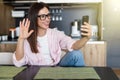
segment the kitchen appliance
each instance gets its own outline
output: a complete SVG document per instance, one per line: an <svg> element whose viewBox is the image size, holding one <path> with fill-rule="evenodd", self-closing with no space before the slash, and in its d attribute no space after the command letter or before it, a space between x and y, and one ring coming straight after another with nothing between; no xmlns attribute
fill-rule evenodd
<svg viewBox="0 0 120 80"><path fill-rule="evenodd" d="M75 38L76 36L76 38L80 37L80 30L78 30L78 22L79 21L75 20L72 25L71 32L71 37Z"/></svg>
<svg viewBox="0 0 120 80"><path fill-rule="evenodd" d="M10 31L10 35L11 39L14 39L16 35L15 36L16 32L15 34L15 28L10 28L9 31Z"/></svg>

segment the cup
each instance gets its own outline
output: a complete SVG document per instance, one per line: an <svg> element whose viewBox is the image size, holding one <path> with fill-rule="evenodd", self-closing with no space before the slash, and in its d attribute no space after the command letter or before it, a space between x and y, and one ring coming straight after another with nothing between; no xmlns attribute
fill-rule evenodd
<svg viewBox="0 0 120 80"><path fill-rule="evenodd" d="M2 35L1 40L3 41L7 41L8 39L8 35Z"/></svg>

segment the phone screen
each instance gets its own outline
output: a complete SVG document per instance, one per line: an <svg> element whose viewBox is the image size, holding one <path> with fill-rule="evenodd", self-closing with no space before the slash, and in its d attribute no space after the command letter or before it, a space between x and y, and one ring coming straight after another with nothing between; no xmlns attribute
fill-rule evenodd
<svg viewBox="0 0 120 80"><path fill-rule="evenodd" d="M85 22L89 23L89 17L90 16L86 15L82 17L82 25L84 25L84 21ZM87 33L83 31L81 31L84 33ZM80 36L85 37L83 35Z"/></svg>
<svg viewBox="0 0 120 80"><path fill-rule="evenodd" d="M89 17L90 16L86 15L82 17L82 25L84 25L84 21L85 22L89 23Z"/></svg>

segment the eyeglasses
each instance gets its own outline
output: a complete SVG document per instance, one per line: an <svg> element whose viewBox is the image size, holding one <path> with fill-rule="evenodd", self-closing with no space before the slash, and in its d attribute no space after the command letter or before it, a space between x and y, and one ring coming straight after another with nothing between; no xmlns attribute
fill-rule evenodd
<svg viewBox="0 0 120 80"><path fill-rule="evenodd" d="M36 16L40 18L40 20L45 20L47 16L48 19L51 19L51 15L52 17L51 13L47 13L49 14L44 14Z"/></svg>

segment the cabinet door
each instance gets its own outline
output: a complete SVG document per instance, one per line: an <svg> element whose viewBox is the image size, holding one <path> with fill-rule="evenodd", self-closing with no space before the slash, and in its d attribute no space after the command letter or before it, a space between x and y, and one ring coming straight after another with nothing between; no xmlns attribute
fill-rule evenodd
<svg viewBox="0 0 120 80"><path fill-rule="evenodd" d="M0 44L0 52L14 52L16 48L16 44Z"/></svg>
<svg viewBox="0 0 120 80"><path fill-rule="evenodd" d="M87 66L106 66L106 43L105 42L103 43L97 43L93 44L95 43L89 44L91 43L86 44L82 49L82 53L83 52L86 65Z"/></svg>

